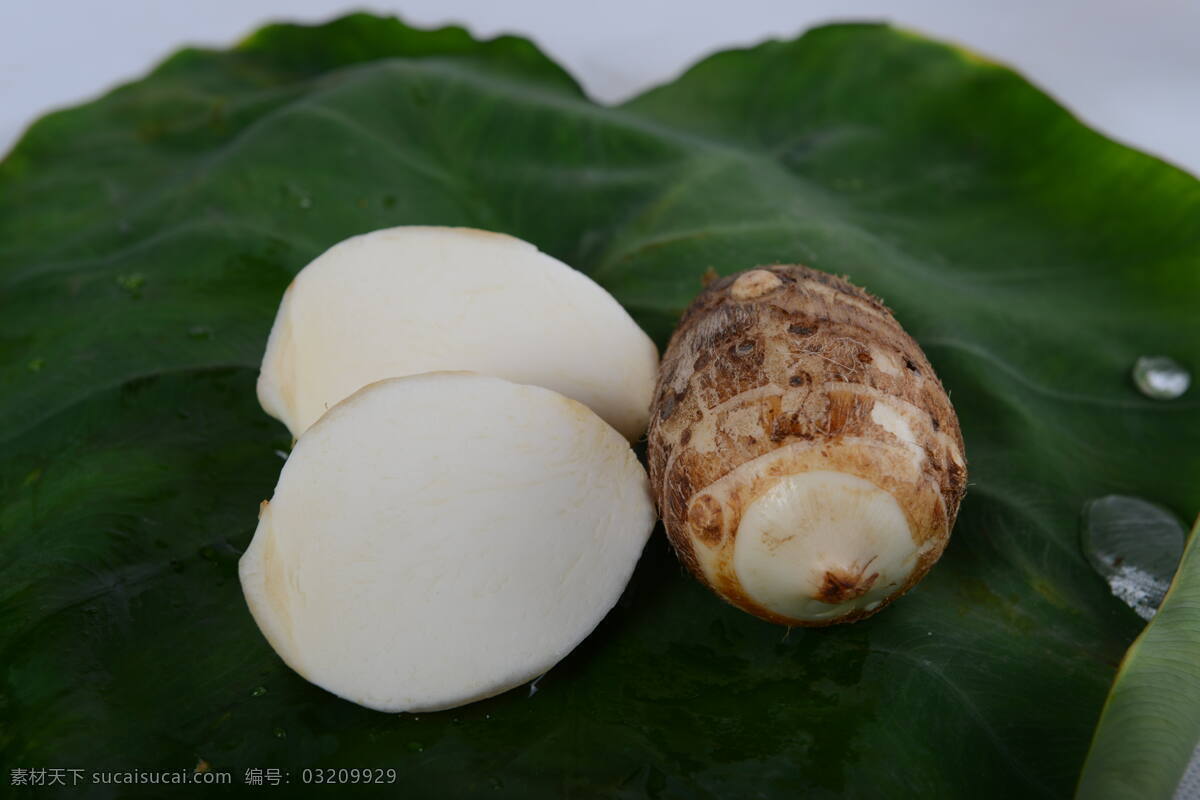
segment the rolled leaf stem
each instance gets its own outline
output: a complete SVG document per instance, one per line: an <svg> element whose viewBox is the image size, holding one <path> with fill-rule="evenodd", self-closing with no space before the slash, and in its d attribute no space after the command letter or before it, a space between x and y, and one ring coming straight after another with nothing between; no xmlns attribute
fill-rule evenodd
<svg viewBox="0 0 1200 800"><path fill-rule="evenodd" d="M1198 519L1170 587L1156 615L1127 651L1105 704L1081 776L1076 796L1081 800L1169 800L1173 796L1200 739L1200 543Z"/></svg>

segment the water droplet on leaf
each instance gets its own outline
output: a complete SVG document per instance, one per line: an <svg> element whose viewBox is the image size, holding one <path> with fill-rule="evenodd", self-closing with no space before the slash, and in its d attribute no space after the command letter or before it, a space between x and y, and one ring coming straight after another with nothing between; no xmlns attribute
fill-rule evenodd
<svg viewBox="0 0 1200 800"><path fill-rule="evenodd" d="M273 731L274 736L279 739L284 739L288 736L286 730L281 727L276 727Z"/></svg>
<svg viewBox="0 0 1200 800"><path fill-rule="evenodd" d="M1133 369L1133 379L1138 389L1147 397L1160 400L1168 400L1180 397L1189 389L1191 378L1190 373L1180 364L1171 358L1163 356L1144 356L1137 359Z"/></svg>
<svg viewBox="0 0 1200 800"><path fill-rule="evenodd" d="M1149 620L1162 602L1182 554L1185 538L1184 528L1172 512L1158 505L1136 497L1110 495L1086 502L1083 511L1081 547L1090 564L1108 583L1113 594L1128 605L1143 618Z"/></svg>
<svg viewBox="0 0 1200 800"><path fill-rule="evenodd" d="M282 189L285 195L295 201L300 208L307 209L311 207L312 203L312 199L310 195L300 187L290 182L283 185Z"/></svg>
<svg viewBox="0 0 1200 800"><path fill-rule="evenodd" d="M251 697L260 697L266 694L268 690L265 686L260 685L254 688L251 693Z"/></svg>

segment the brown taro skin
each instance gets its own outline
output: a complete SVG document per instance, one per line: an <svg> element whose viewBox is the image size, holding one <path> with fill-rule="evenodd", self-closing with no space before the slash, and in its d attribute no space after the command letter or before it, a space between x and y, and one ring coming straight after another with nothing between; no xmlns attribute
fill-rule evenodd
<svg viewBox="0 0 1200 800"><path fill-rule="evenodd" d="M880 300L841 278L799 265L770 265L718 279L701 292L686 311L662 359L648 433L648 461L653 492L670 541L684 565L726 601L769 621L790 625L820 625L859 619L879 610L921 580L943 551L967 485L964 446L955 411L924 353ZM911 573L878 607L856 609L842 618L818 622L789 618L765 608L745 591L733 567L733 550L742 511L783 477L810 470L833 470L861 477L893 495L904 514L919 556ZM834 603L867 590L875 575L827 573L819 601ZM904 426L885 424L900 417Z"/></svg>

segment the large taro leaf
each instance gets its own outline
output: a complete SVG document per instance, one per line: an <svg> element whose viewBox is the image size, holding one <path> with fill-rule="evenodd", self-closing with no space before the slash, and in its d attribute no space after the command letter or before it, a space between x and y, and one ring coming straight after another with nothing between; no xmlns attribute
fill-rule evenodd
<svg viewBox="0 0 1200 800"><path fill-rule="evenodd" d="M246 768L285 768L296 795L306 766L395 767L401 796L812 797L1056 797L1072 792L1117 662L1142 625L1091 569L1077 547L1077 513L1088 498L1112 493L1142 496L1192 518L1200 508L1200 424L1195 394L1167 403L1141 398L1127 378L1136 356L1162 352L1200 369L1200 183L1087 129L1015 74L957 50L881 26L841 25L705 60L677 81L617 108L600 107L525 40L475 41L458 29L423 32L361 14L315 28L270 26L230 52L181 51L140 82L37 122L0 167L0 761L7 767L191 769L201 759L241 783ZM589 273L615 294L661 344L705 274L788 260L847 275L884 298L924 347L953 395L966 438L973 482L948 551L927 581L879 617L838 629L783 631L725 606L681 571L660 534L653 539L622 602L583 646L536 684L459 710L415 716L378 714L337 699L290 673L259 635L241 599L235 562L253 532L257 502L271 494L289 438L257 408L252 383L277 301L292 275L326 247L351 234L406 223L469 225L514 233ZM159 790L94 786L78 796L134 796Z"/></svg>

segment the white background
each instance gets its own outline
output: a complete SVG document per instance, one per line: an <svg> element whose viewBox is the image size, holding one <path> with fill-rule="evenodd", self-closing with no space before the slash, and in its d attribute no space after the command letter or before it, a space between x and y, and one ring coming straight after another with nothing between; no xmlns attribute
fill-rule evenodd
<svg viewBox="0 0 1200 800"><path fill-rule="evenodd" d="M1147 150L1200 174L1200 0L843 0L728 0L724 2L656 2L652 0L594 0L585 4L560 0L411 0L407 2L354 4L327 0L0 0L0 152L4 152L31 120L50 108L73 104L140 75L169 52L186 43L224 47L268 19L319 21L356 7L392 13L419 27L462 22L475 34L486 37L509 32L529 36L577 77L596 99L612 102L669 79L705 53L719 48L751 44L767 37L792 37L813 24L836 19L882 19L958 42L1014 65L1089 122L1114 137Z"/></svg>

